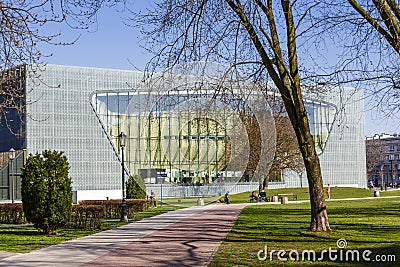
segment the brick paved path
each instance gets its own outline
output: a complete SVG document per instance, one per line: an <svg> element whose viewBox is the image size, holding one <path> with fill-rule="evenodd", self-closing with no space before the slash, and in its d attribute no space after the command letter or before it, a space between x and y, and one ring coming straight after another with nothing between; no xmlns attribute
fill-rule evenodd
<svg viewBox="0 0 400 267"><path fill-rule="evenodd" d="M38 266L123 266L207 266L215 254L220 244L233 225L235 220L245 204L237 205L212 205L185 209L171 212L130 224L111 230L86 237L70 241L26 254L20 254L4 258L0 262L0 266L27 266L31 267Z"/></svg>

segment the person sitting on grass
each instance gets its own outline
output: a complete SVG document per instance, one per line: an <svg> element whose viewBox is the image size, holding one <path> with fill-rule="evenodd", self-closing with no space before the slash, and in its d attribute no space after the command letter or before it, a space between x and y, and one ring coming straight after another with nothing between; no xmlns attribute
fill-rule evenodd
<svg viewBox="0 0 400 267"><path fill-rule="evenodd" d="M252 191L251 197L250 195L251 200L255 200L257 203L259 200L259 199L255 192L256 191Z"/></svg>

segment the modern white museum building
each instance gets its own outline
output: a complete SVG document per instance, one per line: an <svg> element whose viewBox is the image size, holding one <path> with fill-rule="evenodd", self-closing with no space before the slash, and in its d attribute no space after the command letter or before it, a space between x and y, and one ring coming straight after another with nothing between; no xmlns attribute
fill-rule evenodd
<svg viewBox="0 0 400 267"><path fill-rule="evenodd" d="M11 181L10 176L14 175L16 196L20 197L19 169L28 155L47 150L63 151L69 160L75 202L84 199L121 198L121 151L117 136L122 132L127 135L127 143L124 150L126 175L139 176L145 181L148 193L152 190L167 197L204 196L255 190L268 167L267 159L273 159L274 129L267 103L259 100L261 93L252 90L250 81L237 81L213 79L212 74L201 78L189 72L161 74L154 74L150 82L145 73L141 72L107 69L54 65L40 67L24 66L16 70L21 88L21 104L25 109L24 115L18 115L11 109L0 125L0 152L7 153L12 147L18 152L12 166L8 164L0 170L0 199L10 199ZM333 186L366 187L363 91L350 88L332 88L315 93L305 93L305 102L312 132L320 159L324 183ZM243 118L257 118L261 132L262 146L259 167L248 179L242 180L249 158L249 138ZM269 188L308 186L306 173L283 172L282 182L269 182ZM272 87L266 94L273 95Z"/></svg>

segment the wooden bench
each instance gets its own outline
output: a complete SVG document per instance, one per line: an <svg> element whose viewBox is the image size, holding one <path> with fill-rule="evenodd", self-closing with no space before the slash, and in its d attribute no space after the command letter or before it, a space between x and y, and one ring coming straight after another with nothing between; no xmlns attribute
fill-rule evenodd
<svg viewBox="0 0 400 267"><path fill-rule="evenodd" d="M290 194L278 194L278 199L282 199L283 197L287 197L288 199L290 198L298 200L297 199L297 195L292 193L288 193Z"/></svg>

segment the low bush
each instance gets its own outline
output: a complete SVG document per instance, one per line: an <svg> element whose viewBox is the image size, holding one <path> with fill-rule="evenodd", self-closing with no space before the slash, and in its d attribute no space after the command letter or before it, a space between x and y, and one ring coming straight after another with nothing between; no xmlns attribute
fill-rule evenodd
<svg viewBox="0 0 400 267"><path fill-rule="evenodd" d="M121 214L121 200L113 199L111 200L84 200L79 202L80 205L101 205L103 208L103 218L120 218ZM134 218L135 213L145 211L151 205L150 200L142 199L126 199L127 210L127 214L128 218Z"/></svg>
<svg viewBox="0 0 400 267"><path fill-rule="evenodd" d="M92 230L101 228L101 220L104 214L104 207L101 205L73 205L72 210L72 221L67 224L69 228L80 229L88 229Z"/></svg>
<svg viewBox="0 0 400 267"><path fill-rule="evenodd" d="M82 229L87 229L91 230L96 229L100 229L102 219L111 219L120 218L121 214L121 200L84 200L79 202L79 205L72 205L72 215L70 220L65 227L69 228ZM5 204L0 204L0 223L9 224L18 224L27 223L24 213L22 203L11 204L10 202ZM127 212L128 218L135 218L135 214L147 210L151 204L150 200L142 199L126 199L127 207Z"/></svg>
<svg viewBox="0 0 400 267"><path fill-rule="evenodd" d="M26 223L25 215L24 215L22 203L6 203L4 204L0 204L0 223L9 224L19 224Z"/></svg>

